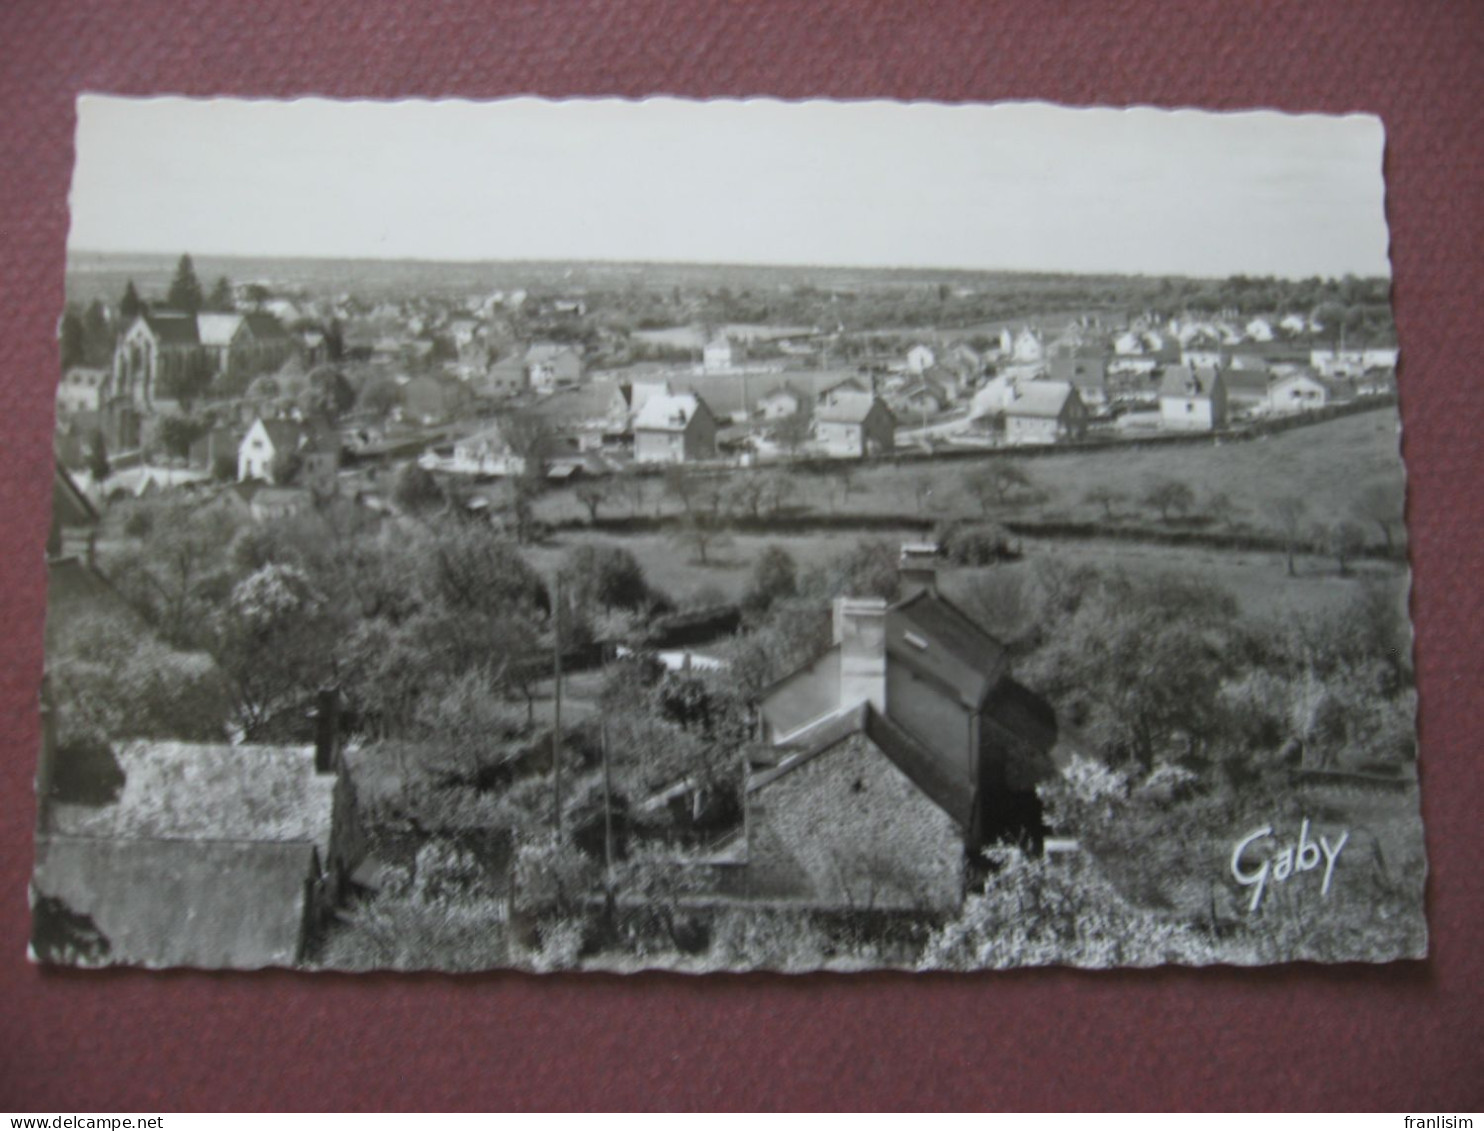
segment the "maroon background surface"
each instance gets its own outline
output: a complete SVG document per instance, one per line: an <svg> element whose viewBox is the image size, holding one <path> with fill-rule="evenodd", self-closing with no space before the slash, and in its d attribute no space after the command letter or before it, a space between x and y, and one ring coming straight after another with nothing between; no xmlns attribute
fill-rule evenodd
<svg viewBox="0 0 1484 1131"><path fill-rule="evenodd" d="M1448 1110L1484 1108L1484 883L1480 876L1481 552L1484 548L1481 287L1484 257L1484 5L1477 2L1089 3L510 3L95 3L6 0L0 21L0 679L0 1108L50 1111L275 1108L615 1107L1340 1108ZM1379 113L1388 128L1387 166L1414 563L1432 957L1425 963L1372 967L1090 973L1046 970L982 976L438 977L40 971L24 960L44 592L43 554L75 96L80 91L276 96L686 95L1061 101Z"/></svg>

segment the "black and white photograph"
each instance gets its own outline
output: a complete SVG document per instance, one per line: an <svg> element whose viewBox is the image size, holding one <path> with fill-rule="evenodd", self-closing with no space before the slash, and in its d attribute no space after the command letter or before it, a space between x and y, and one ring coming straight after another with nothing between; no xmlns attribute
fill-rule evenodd
<svg viewBox="0 0 1484 1131"><path fill-rule="evenodd" d="M1386 962L1427 956L1404 474L1380 119L1375 117L1123 107L749 100L263 101L86 95L79 100L56 408L30 955L41 964L219 969L781 972Z"/></svg>

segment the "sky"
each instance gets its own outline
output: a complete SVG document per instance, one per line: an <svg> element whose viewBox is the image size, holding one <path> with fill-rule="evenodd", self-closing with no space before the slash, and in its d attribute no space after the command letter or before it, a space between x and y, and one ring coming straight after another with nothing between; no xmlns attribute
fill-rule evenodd
<svg viewBox="0 0 1484 1131"><path fill-rule="evenodd" d="M79 99L70 250L339 258L629 260L1198 275L1390 275L1382 171L1383 128L1376 117L1057 107L1034 102L984 105L872 102L543 100L400 102L134 99L87 95Z"/></svg>

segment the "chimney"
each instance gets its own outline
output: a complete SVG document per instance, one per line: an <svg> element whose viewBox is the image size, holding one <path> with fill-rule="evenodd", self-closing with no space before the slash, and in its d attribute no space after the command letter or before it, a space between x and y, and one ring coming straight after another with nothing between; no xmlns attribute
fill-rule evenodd
<svg viewBox="0 0 1484 1131"><path fill-rule="evenodd" d="M936 542L904 543L901 548L899 563L900 586L903 601L925 592L936 597L937 591L936 580L937 566L940 550Z"/></svg>
<svg viewBox="0 0 1484 1131"><path fill-rule="evenodd" d="M885 618L887 603L884 598L858 598L842 597L835 600L833 608L833 642L840 647L840 685L838 707L845 707L867 700L879 710L885 710Z"/></svg>
<svg viewBox="0 0 1484 1131"><path fill-rule="evenodd" d="M315 705L315 772L320 775L338 771L340 739L340 711L337 688L325 687L317 691Z"/></svg>

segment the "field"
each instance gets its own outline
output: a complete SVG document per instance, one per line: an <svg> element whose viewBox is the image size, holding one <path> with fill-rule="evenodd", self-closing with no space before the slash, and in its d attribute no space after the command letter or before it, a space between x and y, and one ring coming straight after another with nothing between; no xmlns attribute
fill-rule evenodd
<svg viewBox="0 0 1484 1131"><path fill-rule="evenodd" d="M1197 502L1191 517L1221 526L1275 534L1270 504L1281 495L1292 495L1305 501L1310 519L1332 520L1353 514L1368 491L1380 486L1400 498L1403 486L1399 449L1399 427L1394 409L1386 407L1254 439L1139 448L1134 446L1048 454L1020 460L1040 498L1027 503L993 509L989 517L1000 520L1092 522L1104 520L1103 507L1083 499L1090 486L1108 487L1124 497L1113 505L1113 521L1159 522L1159 514L1139 502L1151 482L1172 479L1193 489ZM823 515L977 517L982 509L964 485L976 469L1014 456L998 455L981 459L885 462L874 466L853 465L848 491L833 470L798 470L791 473L794 489L788 505L796 511ZM545 521L564 524L584 520L587 511L569 491L559 491L541 500L537 514ZM677 513L679 504L660 496L660 480L654 479L645 513ZM627 507L614 503L600 509L600 515L627 515ZM1369 530L1367 536L1379 542L1379 530Z"/></svg>

